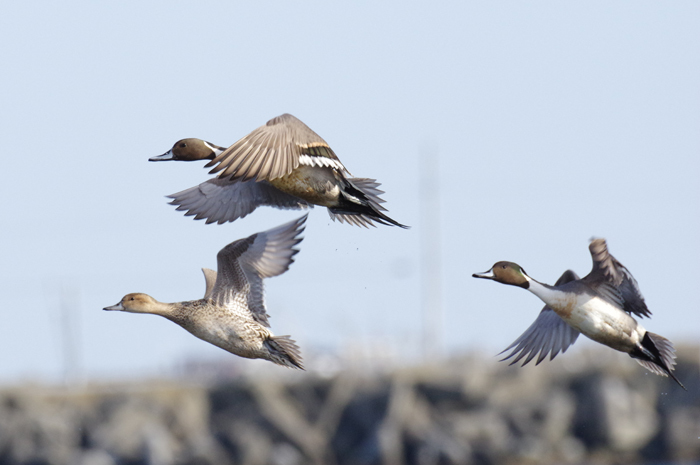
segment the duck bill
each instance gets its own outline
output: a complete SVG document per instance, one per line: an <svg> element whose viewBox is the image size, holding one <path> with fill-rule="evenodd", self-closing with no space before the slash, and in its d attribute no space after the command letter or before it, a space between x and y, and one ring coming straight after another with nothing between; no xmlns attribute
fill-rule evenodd
<svg viewBox="0 0 700 465"><path fill-rule="evenodd" d="M493 280L496 277L493 273L493 268L483 273L475 273L471 275L475 278L491 279Z"/></svg>
<svg viewBox="0 0 700 465"><path fill-rule="evenodd" d="M110 311L123 311L124 309L124 308L121 302L115 305L103 308L103 310Z"/></svg>
<svg viewBox="0 0 700 465"><path fill-rule="evenodd" d="M156 156L149 158L149 161L165 161L174 160L174 158L172 150L169 151L161 155Z"/></svg>

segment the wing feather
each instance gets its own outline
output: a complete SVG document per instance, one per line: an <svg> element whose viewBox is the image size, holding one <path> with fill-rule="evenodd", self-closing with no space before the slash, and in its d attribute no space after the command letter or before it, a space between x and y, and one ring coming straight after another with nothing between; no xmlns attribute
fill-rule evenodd
<svg viewBox="0 0 700 465"><path fill-rule="evenodd" d="M173 200L169 203L177 206L177 211L186 211L185 216L195 215L195 219L206 219L208 223L216 222L220 224L233 221L246 216L259 206L265 205L283 209L303 209L312 206L305 201L285 193L266 182L244 181L232 181L215 178L207 181L199 185L168 196Z"/></svg>
<svg viewBox="0 0 700 465"><path fill-rule="evenodd" d="M651 312L647 307L636 280L626 267L625 267L609 253L605 239L599 238L591 241L589 248L593 262L592 271L581 280L594 289L600 290L601 297L618 306L628 313L643 317L651 317Z"/></svg>
<svg viewBox="0 0 700 465"><path fill-rule="evenodd" d="M264 300L264 288L263 279L284 273L294 260L293 258L299 250L293 247L303 240L297 236L303 232L307 214L298 219L269 230L251 235L247 238L235 241L223 248L217 255L218 268L216 281L210 295L212 300L219 306L245 305L255 320L264 325L269 326Z"/></svg>
<svg viewBox="0 0 700 465"><path fill-rule="evenodd" d="M327 158L335 161L338 166L345 170L342 164L330 147L322 138L302 122L290 114L284 114L270 120L264 125L256 129L232 145L205 166L212 167L211 173L219 173L219 178L267 180L271 180L287 175L299 165L299 158L301 154L309 153L317 157Z"/></svg>
<svg viewBox="0 0 700 465"><path fill-rule="evenodd" d="M499 355L511 350L511 353L500 361L504 361L516 357L509 365L517 364L522 358L527 357L521 366L528 364L533 358L539 354L536 364L541 363L549 353L551 361L560 352L564 353L576 340L580 333L570 326L555 313L549 306L545 306L530 327L517 339L503 351ZM578 276L572 270L568 270L556 282L556 286L577 280Z"/></svg>

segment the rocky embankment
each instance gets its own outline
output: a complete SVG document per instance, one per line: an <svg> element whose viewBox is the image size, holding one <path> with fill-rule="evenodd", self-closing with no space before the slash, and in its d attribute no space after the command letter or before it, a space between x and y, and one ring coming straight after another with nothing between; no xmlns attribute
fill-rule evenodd
<svg viewBox="0 0 700 465"><path fill-rule="evenodd" d="M688 388L688 393L667 379L648 373L631 360L603 350L563 358L535 367L509 367L488 357L468 357L428 366L404 367L373 374L349 369L328 377L274 369L280 375L244 376L222 382L202 384L179 380L71 387L22 386L0 388L0 464L62 465L281 464L515 464L700 463L700 378L698 372L698 347L680 351L678 374Z"/></svg>

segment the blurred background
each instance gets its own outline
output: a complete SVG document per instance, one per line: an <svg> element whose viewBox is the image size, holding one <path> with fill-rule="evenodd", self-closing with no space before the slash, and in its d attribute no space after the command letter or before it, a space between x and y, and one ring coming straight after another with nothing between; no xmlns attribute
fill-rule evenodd
<svg viewBox="0 0 700 465"><path fill-rule="evenodd" d="M700 315L695 290L700 277L700 6L696 2L17 2L1 6L0 135L3 141L5 174L0 193L5 200L0 264L0 385L6 386L0 425L0 463L546 463L700 460L700 414L697 413ZM288 221L301 214L262 207L238 222L212 226L183 216L164 197L209 179L203 163L148 163L148 158L166 151L180 138L198 137L226 147L271 118L288 111L302 120L327 141L354 176L377 178L391 218L413 227L367 229L331 222L324 208L312 209L301 250L288 273L266 282L268 311L275 334L290 334L301 346L308 374L294 374L266 362L238 359L159 317L102 312L129 292L145 292L164 302L191 300L204 295L201 267L216 267L216 253L229 242ZM568 268L584 276L590 268L588 239L605 236L613 255L632 271L654 316L644 327L670 338L681 351L679 374L689 393L650 375L625 355L602 350L583 337L565 355L537 367L511 368L493 357L528 328L543 304L519 289L471 279L500 259L519 262L533 278L552 284ZM385 402L363 407L369 418L390 419L389 439L359 427L367 443L337 432L350 450L367 455L340 454L330 438L293 441L281 426L260 420L257 427L269 440L258 448L268 453L236 450L236 441L250 426L191 440L220 455L153 452L171 449L143 437L185 438L176 420L139 437L128 455L103 445L119 435L110 429L96 440L93 424L109 424L128 433L141 430L104 406L163 398L152 379L185 397L170 396L176 406L200 399L201 426L215 421L213 412L249 388L273 378L281 392L301 385L317 394L292 404L319 413L325 399L341 390L336 409L320 422L325 432L344 424L360 392L381 392ZM547 428L567 431L562 453L529 439L512 410L527 407L540 427L549 416L517 387L531 379L546 405L551 392L537 383L566 386L571 422ZM440 429L405 412L433 412L427 418L441 418L443 410L483 408L506 426L451 437L467 453L435 432ZM623 429L648 424L640 439L618 448L599 406L601 427L578 415L582 405L627 405L632 413L647 410L655 415L631 420ZM20 446L2 437L24 437L32 430L51 444L74 444L63 456L22 455L18 450L41 450L38 442ZM415 386L433 384L447 374L451 402L441 403ZM500 383L498 376L513 377L514 389L502 401L485 400ZM473 444L474 437L509 445L493 456ZM76 422L29 410L45 400ZM70 441L41 423L48 418L72 426ZM619 384L620 401L603 401L608 378ZM94 403L68 402L75 388ZM671 403L684 412L680 421L661 406ZM403 442L404 423L418 442ZM266 397L251 400L250 405L275 403ZM464 424L491 424L482 418Z"/></svg>

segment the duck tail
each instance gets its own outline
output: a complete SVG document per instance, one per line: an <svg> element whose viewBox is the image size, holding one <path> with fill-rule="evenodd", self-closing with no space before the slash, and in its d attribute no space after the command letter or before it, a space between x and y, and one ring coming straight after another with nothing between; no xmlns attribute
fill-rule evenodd
<svg viewBox="0 0 700 465"><path fill-rule="evenodd" d="M385 192L377 188L381 185L376 180L367 178L350 178L344 183L340 199L340 205L335 207L328 207L330 216L333 220L338 219L338 221L365 227L374 226L373 221L381 224L398 226L405 229L410 227L402 224L401 224L384 214L385 208L380 205L385 201L378 196Z"/></svg>
<svg viewBox="0 0 700 465"><path fill-rule="evenodd" d="M684 390L688 391L673 372L676 361L675 349L669 340L657 334L647 331L643 337L641 345L629 354L634 359L642 366L654 373L663 376L669 376L681 386Z"/></svg>
<svg viewBox="0 0 700 465"><path fill-rule="evenodd" d="M299 347L296 344L288 335L283 336L270 336L264 343L265 347L268 349L271 361L277 364L297 369L304 370L302 359Z"/></svg>

